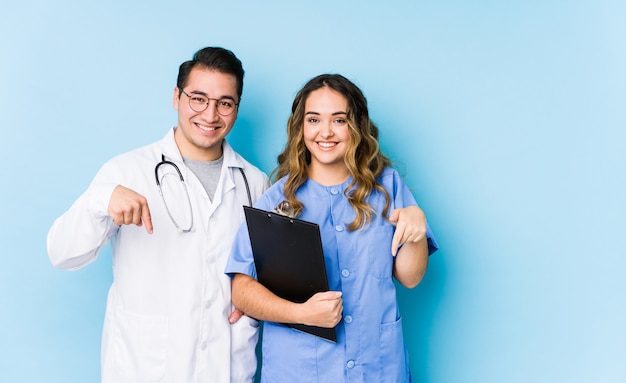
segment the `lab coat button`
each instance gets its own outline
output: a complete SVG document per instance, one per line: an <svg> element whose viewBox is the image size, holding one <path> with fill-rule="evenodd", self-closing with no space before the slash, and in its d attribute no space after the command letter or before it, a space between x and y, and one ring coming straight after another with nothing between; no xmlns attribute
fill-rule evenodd
<svg viewBox="0 0 626 383"><path fill-rule="evenodd" d="M340 225L337 225L335 228L336 231L341 232L344 230L344 227Z"/></svg>
<svg viewBox="0 0 626 383"><path fill-rule="evenodd" d="M347 368L351 369L355 366L355 362L353 360L349 360L346 365L347 367Z"/></svg>
<svg viewBox="0 0 626 383"><path fill-rule="evenodd" d="M346 315L344 318L345 323L349 324L352 323L353 319L350 315Z"/></svg>
<svg viewBox="0 0 626 383"><path fill-rule="evenodd" d="M340 191L336 188L331 188L330 192L332 193L330 194L337 195L339 192Z"/></svg>
<svg viewBox="0 0 626 383"><path fill-rule="evenodd" d="M342 276L347 278L350 274L350 271L347 269L343 269L342 268L341 273Z"/></svg>

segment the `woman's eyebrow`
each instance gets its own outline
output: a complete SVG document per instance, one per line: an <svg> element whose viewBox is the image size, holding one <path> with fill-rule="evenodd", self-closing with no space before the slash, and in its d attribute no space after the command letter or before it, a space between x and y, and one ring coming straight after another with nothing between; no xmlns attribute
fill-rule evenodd
<svg viewBox="0 0 626 383"><path fill-rule="evenodd" d="M339 115L347 115L347 112L342 111L338 111L331 114L332 116ZM304 114L306 115L312 114L316 115L320 115L320 113L315 111L309 111Z"/></svg>

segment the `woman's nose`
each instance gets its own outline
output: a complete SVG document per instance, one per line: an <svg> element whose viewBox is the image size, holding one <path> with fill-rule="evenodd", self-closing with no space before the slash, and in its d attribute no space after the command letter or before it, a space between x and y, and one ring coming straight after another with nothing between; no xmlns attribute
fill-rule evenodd
<svg viewBox="0 0 626 383"><path fill-rule="evenodd" d="M333 136L334 134L331 123L323 123L320 128L320 134L322 137L327 138Z"/></svg>

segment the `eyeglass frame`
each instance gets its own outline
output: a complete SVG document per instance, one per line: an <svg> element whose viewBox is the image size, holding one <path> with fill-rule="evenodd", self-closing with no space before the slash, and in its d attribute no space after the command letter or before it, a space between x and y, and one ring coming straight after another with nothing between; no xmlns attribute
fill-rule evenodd
<svg viewBox="0 0 626 383"><path fill-rule="evenodd" d="M194 112L201 113L205 111L209 106L211 100L215 100L216 102L215 110L220 116L225 117L232 115L235 110L238 109L239 103L235 102L234 98L230 97L224 97L217 99L208 97L205 93L200 93L192 92L192 94L196 94L202 97L207 99L205 106L202 110L196 110L192 105L192 96L185 91L181 86L179 89L183 94L187 96L189 100L188 102L190 107ZM234 103L234 107L232 111L228 114L224 114L219 111L219 100L229 100Z"/></svg>

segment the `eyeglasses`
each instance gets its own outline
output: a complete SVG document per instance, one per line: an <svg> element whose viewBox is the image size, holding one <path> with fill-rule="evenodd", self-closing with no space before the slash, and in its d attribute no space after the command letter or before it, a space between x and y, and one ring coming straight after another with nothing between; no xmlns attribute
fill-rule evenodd
<svg viewBox="0 0 626 383"><path fill-rule="evenodd" d="M181 88L178 89L189 98L189 102L190 108L194 111L198 113L205 111L208 107L210 100L215 100L217 113L223 116L227 116L231 115L239 104L234 102L232 98L225 97L218 99L210 98L205 95L198 93L193 93L190 95Z"/></svg>

